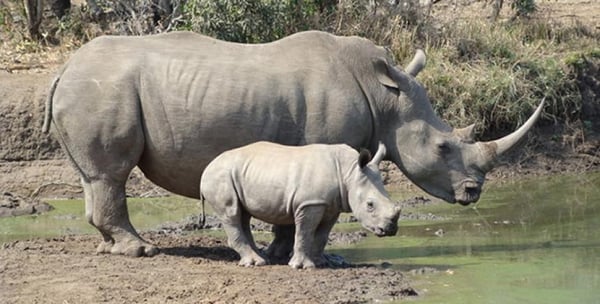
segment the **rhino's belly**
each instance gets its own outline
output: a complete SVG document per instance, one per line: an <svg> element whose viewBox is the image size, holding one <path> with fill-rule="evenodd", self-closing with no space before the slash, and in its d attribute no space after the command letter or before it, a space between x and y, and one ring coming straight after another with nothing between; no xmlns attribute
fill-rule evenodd
<svg viewBox="0 0 600 304"><path fill-rule="evenodd" d="M158 155L149 151L145 151L138 165L138 166L147 178L155 184L173 193L197 199L199 198L199 184L202 173L211 159L199 159L198 155L181 155L176 157L170 156Z"/></svg>
<svg viewBox="0 0 600 304"><path fill-rule="evenodd" d="M294 224L294 210L287 207L285 201L280 199L273 199L277 195L272 195L271 200L263 199L250 199L246 198L246 201L242 202L244 209L254 217L260 220L271 224L282 225L287 225ZM265 189L265 193L270 190Z"/></svg>

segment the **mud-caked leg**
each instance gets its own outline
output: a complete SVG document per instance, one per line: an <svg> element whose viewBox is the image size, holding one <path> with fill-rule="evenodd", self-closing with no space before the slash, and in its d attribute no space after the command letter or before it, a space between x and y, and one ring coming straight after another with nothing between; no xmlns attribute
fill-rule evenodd
<svg viewBox="0 0 600 304"><path fill-rule="evenodd" d="M306 203L296 211L295 218L295 237L293 255L288 264L294 268L314 268L316 265L313 259L313 248L315 240L315 233L317 228L322 220L325 209L324 203L313 202Z"/></svg>
<svg viewBox="0 0 600 304"><path fill-rule="evenodd" d="M125 195L125 182L116 182L111 180L100 179L91 181L82 181L85 193L86 207L86 217L89 223L96 227L101 233L103 237L103 241L97 248L97 252L102 253L122 254L130 256L152 256L158 254L158 249L154 246L142 240L131 224L129 218Z"/></svg>
<svg viewBox="0 0 600 304"><path fill-rule="evenodd" d="M284 263L288 264L294 245L295 225L273 225L272 231L274 235L274 239L267 248L266 252L271 262Z"/></svg>

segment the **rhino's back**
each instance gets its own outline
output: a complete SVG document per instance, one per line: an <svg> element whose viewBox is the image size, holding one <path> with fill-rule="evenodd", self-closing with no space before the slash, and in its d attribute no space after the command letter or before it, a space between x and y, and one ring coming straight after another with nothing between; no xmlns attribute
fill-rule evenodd
<svg viewBox="0 0 600 304"><path fill-rule="evenodd" d="M189 68L193 68L195 64L205 60L215 63L237 66L238 68L250 65L266 71L276 71L279 67L288 71L293 67L324 68L331 68L330 64L355 65L364 62L370 63L372 57L386 56L384 49L363 38L354 36L350 37L336 36L325 32L315 31L300 32L269 43L253 44L246 44L224 41L192 32L181 31L147 36L103 36L96 38L83 46L70 58L70 65L76 65L80 68L93 68L95 76L104 71L110 71L114 75L132 66L140 68L155 68L161 65L167 65L174 60L187 62Z"/></svg>

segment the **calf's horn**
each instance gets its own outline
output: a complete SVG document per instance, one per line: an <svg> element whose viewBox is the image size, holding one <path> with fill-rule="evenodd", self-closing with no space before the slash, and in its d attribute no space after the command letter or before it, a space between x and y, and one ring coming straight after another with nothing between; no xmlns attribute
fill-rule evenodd
<svg viewBox="0 0 600 304"><path fill-rule="evenodd" d="M513 148L523 139L527 133L533 126L541 114L545 103L545 96L533 114L529 118L522 126L512 133L506 136L496 140L481 143L487 148L488 152L488 156L484 158L486 158L487 165L491 165L495 161L496 157L508 152Z"/></svg>

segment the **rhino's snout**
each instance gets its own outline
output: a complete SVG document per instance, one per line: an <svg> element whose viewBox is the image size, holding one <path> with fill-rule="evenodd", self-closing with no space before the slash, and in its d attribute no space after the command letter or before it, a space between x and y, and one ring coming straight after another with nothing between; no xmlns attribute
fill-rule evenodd
<svg viewBox="0 0 600 304"><path fill-rule="evenodd" d="M396 235L398 228L397 221L393 221L382 227L377 227L373 229L371 229L374 234L379 237L390 236Z"/></svg>
<svg viewBox="0 0 600 304"><path fill-rule="evenodd" d="M456 192L456 196L455 198L456 202L458 202L462 205L468 205L477 202L480 196L481 190L481 184L475 181L471 180L467 180L461 184L459 188Z"/></svg>
<svg viewBox="0 0 600 304"><path fill-rule="evenodd" d="M399 213L400 215L399 209L394 209L397 210L395 214L392 218L388 220L382 225L378 225L377 227L373 227L368 230L371 230L376 236L380 237L397 235L396 234L398 230L398 225Z"/></svg>

